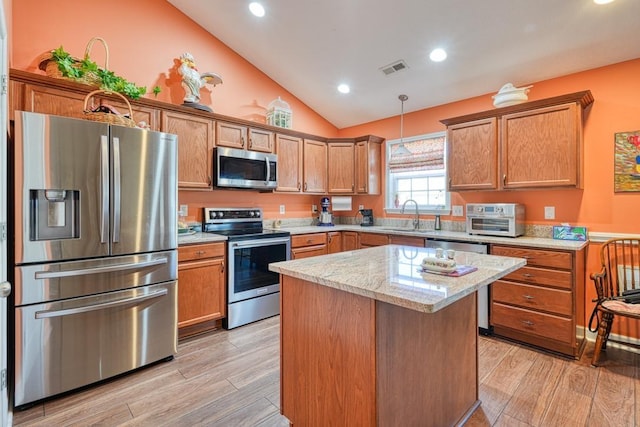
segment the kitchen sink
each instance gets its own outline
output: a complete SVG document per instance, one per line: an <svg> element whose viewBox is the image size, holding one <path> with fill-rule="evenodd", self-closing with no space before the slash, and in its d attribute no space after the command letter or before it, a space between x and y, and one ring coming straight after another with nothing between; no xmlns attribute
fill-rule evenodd
<svg viewBox="0 0 640 427"><path fill-rule="evenodd" d="M432 232L435 230L421 229L403 228L391 228L385 227L381 230L390 231L402 232L411 233L425 233Z"/></svg>

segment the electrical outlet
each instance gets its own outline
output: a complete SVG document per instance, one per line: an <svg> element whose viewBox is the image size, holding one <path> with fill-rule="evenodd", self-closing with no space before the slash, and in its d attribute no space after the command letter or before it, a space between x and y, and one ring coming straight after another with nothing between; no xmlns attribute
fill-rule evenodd
<svg viewBox="0 0 640 427"><path fill-rule="evenodd" d="M285 205L280 205L279 210L280 214L285 214Z"/></svg>
<svg viewBox="0 0 640 427"><path fill-rule="evenodd" d="M544 215L545 219L547 219L551 220L555 219L555 207L553 206L545 206L544 209Z"/></svg>
<svg viewBox="0 0 640 427"><path fill-rule="evenodd" d="M452 215L455 216L463 216L463 206L461 205L453 205L452 210Z"/></svg>
<svg viewBox="0 0 640 427"><path fill-rule="evenodd" d="M186 205L180 205L179 214L181 216L186 217L188 214L188 205L184 204Z"/></svg>
<svg viewBox="0 0 640 427"><path fill-rule="evenodd" d="M313 204L312 207L312 213L317 213L318 209L316 204Z"/></svg>
<svg viewBox="0 0 640 427"><path fill-rule="evenodd" d="M363 210L364 209L364 205L359 205L358 208L359 210Z"/></svg>

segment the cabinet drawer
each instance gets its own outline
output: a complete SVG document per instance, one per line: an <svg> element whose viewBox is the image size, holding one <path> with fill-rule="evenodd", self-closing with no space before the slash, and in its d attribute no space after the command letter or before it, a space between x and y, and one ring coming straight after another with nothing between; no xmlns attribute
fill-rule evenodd
<svg viewBox="0 0 640 427"><path fill-rule="evenodd" d="M573 327L573 323L571 319L554 315L542 313L522 308L504 305L499 303L493 303L491 309L491 323L495 326L501 326L525 333L567 343L571 343L575 337L575 331Z"/></svg>
<svg viewBox="0 0 640 427"><path fill-rule="evenodd" d="M178 262L208 258L219 257L223 257L225 253L225 243L211 243L209 244L203 244L182 246L178 248Z"/></svg>
<svg viewBox="0 0 640 427"><path fill-rule="evenodd" d="M389 244L389 239L388 235L369 233L360 233L360 246L380 246Z"/></svg>
<svg viewBox="0 0 640 427"><path fill-rule="evenodd" d="M389 235L389 244L403 245L407 246L420 247L424 247L425 243L425 239L423 238L408 236L393 235Z"/></svg>
<svg viewBox="0 0 640 427"><path fill-rule="evenodd" d="M292 249L292 259L299 259L317 256L322 255L327 255L327 245L318 245L314 246L304 247Z"/></svg>
<svg viewBox="0 0 640 427"><path fill-rule="evenodd" d="M510 280L526 282L534 284L553 286L568 289L572 289L572 273L569 271L563 271L532 267L523 267L503 277L508 280Z"/></svg>
<svg viewBox="0 0 640 427"><path fill-rule="evenodd" d="M494 245L491 249L491 255L498 255L525 258L528 266L539 266L572 270L572 257L571 253L554 251L500 246Z"/></svg>
<svg viewBox="0 0 640 427"><path fill-rule="evenodd" d="M508 282L501 280L492 283L492 301L516 305L537 310L541 310L567 316L572 316L572 293L568 291L547 288L530 285Z"/></svg>
<svg viewBox="0 0 640 427"><path fill-rule="evenodd" d="M327 243L326 233L314 233L310 234L295 235L291 237L291 244L292 248L304 247L305 246L323 245Z"/></svg>

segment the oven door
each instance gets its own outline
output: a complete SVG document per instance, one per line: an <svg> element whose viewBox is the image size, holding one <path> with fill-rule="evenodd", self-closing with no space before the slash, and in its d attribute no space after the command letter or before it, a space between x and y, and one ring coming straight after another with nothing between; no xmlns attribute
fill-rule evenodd
<svg viewBox="0 0 640 427"><path fill-rule="evenodd" d="M280 291L279 274L268 270L268 264L275 262L290 260L290 237L280 237L278 238L263 238L247 240L229 241L228 246L228 302L232 303Z"/></svg>
<svg viewBox="0 0 640 427"><path fill-rule="evenodd" d="M214 175L216 187L223 187L263 189L272 189L276 188L277 164L277 156L273 154L261 153L243 150L228 148L216 148L215 165Z"/></svg>
<svg viewBox="0 0 640 427"><path fill-rule="evenodd" d="M488 235L512 237L516 236L515 222L514 218L502 217L495 218L491 217L473 216L467 216L467 234L473 234Z"/></svg>

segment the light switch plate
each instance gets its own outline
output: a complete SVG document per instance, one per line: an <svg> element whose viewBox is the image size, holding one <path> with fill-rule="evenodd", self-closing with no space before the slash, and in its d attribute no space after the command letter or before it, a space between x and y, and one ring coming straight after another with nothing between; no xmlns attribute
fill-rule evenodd
<svg viewBox="0 0 640 427"><path fill-rule="evenodd" d="M551 220L555 219L555 207L553 206L545 206L544 211L544 215L546 220L547 219Z"/></svg>
<svg viewBox="0 0 640 427"><path fill-rule="evenodd" d="M312 213L317 213L317 211L318 209L316 204L313 204L312 207Z"/></svg>
<svg viewBox="0 0 640 427"><path fill-rule="evenodd" d="M461 205L453 205L452 210L452 215L455 216L463 216L463 206Z"/></svg>
<svg viewBox="0 0 640 427"><path fill-rule="evenodd" d="M188 205L184 204L185 205L180 205L179 214L179 215L184 217L188 216Z"/></svg>
<svg viewBox="0 0 640 427"><path fill-rule="evenodd" d="M280 205L279 210L280 214L285 214L285 205Z"/></svg>

